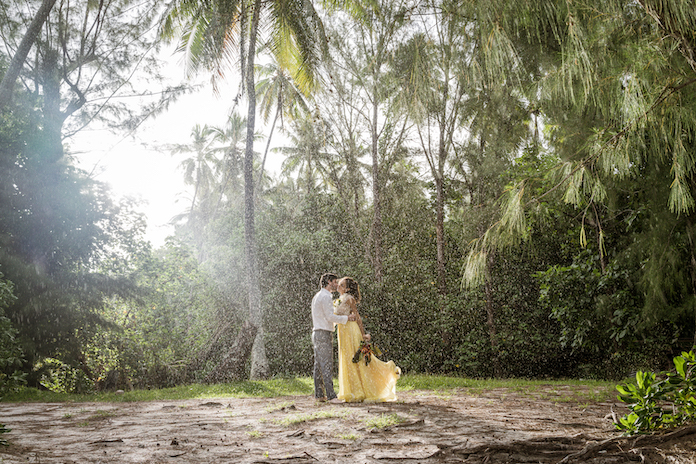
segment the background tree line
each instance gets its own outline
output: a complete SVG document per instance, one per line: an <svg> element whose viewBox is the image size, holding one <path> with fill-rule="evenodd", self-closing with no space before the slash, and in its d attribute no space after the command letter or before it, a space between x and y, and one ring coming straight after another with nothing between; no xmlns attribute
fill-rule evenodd
<svg viewBox="0 0 696 464"><path fill-rule="evenodd" d="M163 12L149 5L122 0L109 3L54 3L1 109L0 288L1 387L7 388L22 381L57 389L157 387L187 382L225 381L239 376L308 375L312 366L310 301L323 271L355 276L365 293L361 311L375 340L406 372L438 372L475 377L621 377L636 369L658 367L675 352L692 346L696 332L696 255L693 242L695 109L694 12L681 2L498 2L398 1L315 6L278 1L268 10L262 2L174 2ZM178 43L191 72L242 75L239 95L230 96L230 105L247 104L246 118L237 111L218 127L194 126L189 145L172 147L172 153L185 154L182 178L194 192L167 244L155 250L143 240L144 222L135 207L73 167L67 136L99 118L129 131L184 89L168 89L148 107L132 110L118 100L132 75L157 72L157 61L145 63L164 38ZM3 70L9 69L42 2L2 5ZM284 134L282 171L276 179L267 173L268 137ZM268 135L258 133L257 114L271 127ZM299 10L307 20L285 27Z"/></svg>

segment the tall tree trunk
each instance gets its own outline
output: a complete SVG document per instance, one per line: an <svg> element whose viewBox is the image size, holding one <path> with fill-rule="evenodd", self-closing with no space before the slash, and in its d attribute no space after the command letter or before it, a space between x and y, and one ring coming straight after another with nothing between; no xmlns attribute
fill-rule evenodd
<svg viewBox="0 0 696 464"><path fill-rule="evenodd" d="M439 112L439 133L437 161L435 176L436 194L436 231L438 286L439 294L443 296L447 294L446 269L445 246L444 219L444 210L445 198L444 193L445 165L448 155L448 151L446 141L451 142L454 130L454 125L448 128L447 105L450 98L450 88L449 79L450 71L449 66L451 58L448 47L445 47L446 53L443 61L444 65L444 80L442 100ZM453 115L453 119L458 119L456 110Z"/></svg>
<svg viewBox="0 0 696 464"><path fill-rule="evenodd" d="M44 53L44 59L41 65L41 76L43 87L43 105L42 105L44 125L44 136L48 142L49 149L45 151L46 161L55 162L61 159L64 153L62 143L62 127L64 123L66 115L61 111L61 97L60 93L61 79L60 72L58 68L58 52L54 50L46 50Z"/></svg>
<svg viewBox="0 0 696 464"><path fill-rule="evenodd" d="M281 101L279 100L275 115L272 124L265 149L264 154L262 161L258 178L260 187L262 185L267 156L270 146L277 120L282 109ZM256 192L257 196L258 195L259 188Z"/></svg>
<svg viewBox="0 0 696 464"><path fill-rule="evenodd" d="M444 322L448 320L447 297L446 299L447 291L444 246L444 197L443 176L439 174L435 176L436 196L436 235L437 257L438 289L440 307L443 323L441 331L441 337L444 353L449 353L451 346L451 335L448 324Z"/></svg>
<svg viewBox="0 0 696 464"><path fill-rule="evenodd" d="M436 194L436 235L437 257L438 287L439 294L443 296L447 294L446 272L445 251L444 216L444 179L440 172L435 178Z"/></svg>
<svg viewBox="0 0 696 464"><path fill-rule="evenodd" d="M0 111L4 108L11 102L12 92L16 81L31 48L35 42L56 0L43 0L41 6L32 20L13 57L0 85Z"/></svg>
<svg viewBox="0 0 696 464"><path fill-rule="evenodd" d="M484 286L486 301L487 323L492 354L493 373L495 378L500 378L502 375L499 356L499 345L497 335L496 319L495 308L493 300L493 293L492 270L495 260L495 255L493 251L490 251L487 256L486 271L486 278Z"/></svg>
<svg viewBox="0 0 696 464"><path fill-rule="evenodd" d="M687 220L687 229L689 241L690 257L691 276L692 292L692 296L696 296L696 248L694 244L693 233L692 235L693 227L692 222L691 219ZM696 325L693 330L694 330L692 348L696 347ZM696 307L693 315L696 322Z"/></svg>
<svg viewBox="0 0 696 464"><path fill-rule="evenodd" d="M375 64L375 70L373 73L373 109L371 134L372 140L372 167L373 187L372 185L374 214L372 231L373 239L373 264L376 283L381 283L383 278L382 261L382 225L381 200L379 172L378 133L377 127L378 123L378 82L377 64Z"/></svg>
<svg viewBox="0 0 696 464"><path fill-rule="evenodd" d="M256 112L256 98L254 73L255 51L261 5L261 0L255 0L249 39L248 60L246 72L246 82L248 103L247 132L244 165L245 193L245 252L247 264L247 276L250 322L257 329L251 356L251 370L250 377L255 380L268 377L268 365L263 338L263 316L261 306L255 232L255 206L253 168L255 120Z"/></svg>

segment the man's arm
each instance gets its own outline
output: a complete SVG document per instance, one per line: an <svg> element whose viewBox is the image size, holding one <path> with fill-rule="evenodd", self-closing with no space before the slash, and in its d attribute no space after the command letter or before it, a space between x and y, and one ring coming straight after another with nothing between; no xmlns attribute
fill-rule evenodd
<svg viewBox="0 0 696 464"><path fill-rule="evenodd" d="M330 297L327 297L321 301L321 307L325 317L329 322L341 324L346 324L350 317L343 315L338 315L334 314L333 309L333 305L332 301Z"/></svg>

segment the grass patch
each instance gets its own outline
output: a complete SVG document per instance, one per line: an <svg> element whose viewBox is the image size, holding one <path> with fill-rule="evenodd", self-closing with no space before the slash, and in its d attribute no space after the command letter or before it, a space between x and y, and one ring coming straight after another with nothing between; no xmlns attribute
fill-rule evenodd
<svg viewBox="0 0 696 464"><path fill-rule="evenodd" d="M117 414L113 411L110 411L98 409L90 413L88 417L82 419L82 421L78 426L83 426L90 423L107 419L115 416ZM67 420L72 419L76 417L75 413L65 413L62 417ZM77 414L84 414L90 412L89 410L81 409Z"/></svg>
<svg viewBox="0 0 696 464"><path fill-rule="evenodd" d="M194 384L162 389L129 391L119 394L107 392L88 394L69 394L26 388L7 394L0 402L130 402L164 400L180 400L218 398L245 398L250 397L271 398L289 396L311 396L313 392L313 379L309 377L297 377L295 378L278 378L262 381L246 381L209 385ZM616 399L615 382L604 381L507 379L503 380L485 379L477 379L432 375L414 374L402 376L397 383L397 392L420 391L429 391L444 397L456 394L479 396L493 389L504 389L516 394L538 399L562 402L591 403Z"/></svg>
<svg viewBox="0 0 696 464"><path fill-rule="evenodd" d="M348 411L342 410L332 410L323 410L308 414L302 414L290 416L285 418L272 421L276 424L284 426L289 426L312 421L334 418L344 418L349 414Z"/></svg>
<svg viewBox="0 0 696 464"><path fill-rule="evenodd" d="M98 421L107 419L115 416L115 413L111 411L99 410L97 410L85 420L90 421Z"/></svg>
<svg viewBox="0 0 696 464"><path fill-rule="evenodd" d="M359 439L362 438L358 435L354 433L347 433L345 434L340 434L336 435L336 438L340 438L341 439L354 441Z"/></svg>
<svg viewBox="0 0 696 464"><path fill-rule="evenodd" d="M455 393L473 396L480 396L492 390L504 390L533 399L552 401L562 403L576 403L581 404L599 402L612 401L616 399L616 381L579 380L573 379L551 380L507 379L477 379L431 375L416 374L401 377L397 383L397 391L405 391L420 390L433 392L437 395L446 398ZM502 393L503 397L508 393Z"/></svg>
<svg viewBox="0 0 696 464"><path fill-rule="evenodd" d="M294 409L294 402L285 401L287 402L283 402L266 407L266 412L271 413L287 409Z"/></svg>
<svg viewBox="0 0 696 464"><path fill-rule="evenodd" d="M211 385L193 384L161 389L128 391L118 394L111 392L105 392L85 394L73 394L42 391L32 388L23 388L16 392L9 393L2 398L1 402L132 402L145 401L201 399L226 397L243 398L254 397L271 398L285 396L311 395L313 391L313 379L308 377L280 378L262 381L245 381Z"/></svg>
<svg viewBox="0 0 696 464"><path fill-rule="evenodd" d="M396 425L405 421L404 419L400 417L396 414L384 414L370 418L363 420L366 426L371 429L383 429L392 426Z"/></svg>

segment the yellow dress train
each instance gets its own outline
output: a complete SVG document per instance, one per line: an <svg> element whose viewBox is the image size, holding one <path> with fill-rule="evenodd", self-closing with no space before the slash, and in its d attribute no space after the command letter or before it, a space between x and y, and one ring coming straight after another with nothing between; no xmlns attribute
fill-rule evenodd
<svg viewBox="0 0 696 464"><path fill-rule="evenodd" d="M383 362L373 355L367 367L363 358L357 363L353 363L352 360L362 341L362 334L356 321L345 324L338 324L337 332L339 359L338 372L339 387L338 398L348 402L387 402L396 400L395 387L397 379L400 377L401 371L393 361Z"/></svg>

